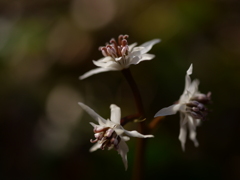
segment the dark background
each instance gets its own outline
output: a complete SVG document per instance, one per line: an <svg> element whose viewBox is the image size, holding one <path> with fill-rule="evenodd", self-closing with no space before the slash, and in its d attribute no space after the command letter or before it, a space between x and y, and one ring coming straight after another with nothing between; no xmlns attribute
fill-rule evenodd
<svg viewBox="0 0 240 180"><path fill-rule="evenodd" d="M109 107L112 102L122 107L122 117L136 112L130 88L120 72L107 72L92 76L81 81L77 77L94 68L92 61L102 57L98 47L103 45L113 37L123 34L129 34L129 43L138 42L139 45L154 38L161 38L162 42L154 46L150 53L155 54L156 58L148 62L143 62L136 66L132 65L130 69L140 89L149 121L159 109L170 105L177 100L183 91L185 73L191 63L193 63L193 73L191 77L200 79L200 91L204 93L211 91L213 103L208 108L212 110L207 120L197 129L200 146L196 149L188 138L186 145L186 151L182 152L178 139L179 127L179 115L170 116L160 123L153 133L156 137L148 141L145 179L177 179L201 180L205 179L230 180L240 179L240 149L239 145L240 131L239 105L240 95L240 2L236 0L130 0L60 0L56 1L44 0L0 0L0 115L0 179L6 180L15 179L53 180L98 179L131 179L133 166L136 140L132 138L128 143L130 150L128 154L129 168L126 173L120 157L115 150L107 151L99 150L93 153L87 152L92 144L88 141L93 137L92 128L89 124L92 119L78 106L77 102L84 102L105 118L109 117L110 112ZM129 130L135 129L135 123L130 123L125 128Z"/></svg>

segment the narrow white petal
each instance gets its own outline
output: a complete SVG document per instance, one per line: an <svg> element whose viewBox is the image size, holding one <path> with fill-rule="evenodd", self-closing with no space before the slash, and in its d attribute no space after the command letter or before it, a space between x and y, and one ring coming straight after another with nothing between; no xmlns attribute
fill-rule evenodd
<svg viewBox="0 0 240 180"><path fill-rule="evenodd" d="M134 57L135 56L139 56L143 53L140 52L145 48L143 47L137 47L133 48L132 52L130 52L130 54L128 56L130 59Z"/></svg>
<svg viewBox="0 0 240 180"><path fill-rule="evenodd" d="M189 130L189 137L193 142L196 148L197 146L198 148L199 144L196 138L197 133L196 132L197 123L196 120L195 120L190 117L191 119L188 124Z"/></svg>
<svg viewBox="0 0 240 180"><path fill-rule="evenodd" d="M133 64L136 65L140 58L139 56L135 56L131 58L129 58L129 60L126 65L126 67L128 67Z"/></svg>
<svg viewBox="0 0 240 180"><path fill-rule="evenodd" d="M111 121L117 124L120 124L121 114L121 110L117 105L113 104L110 105L111 113L111 118L110 116Z"/></svg>
<svg viewBox="0 0 240 180"><path fill-rule="evenodd" d="M132 58L130 62L129 63L130 65L133 64L135 65L140 63L140 62L153 59L155 56L156 55L150 54L144 54L139 57L137 58Z"/></svg>
<svg viewBox="0 0 240 180"><path fill-rule="evenodd" d="M114 61L103 62L101 61L94 61L93 59L93 64L100 67L107 68L115 68L116 65L119 65Z"/></svg>
<svg viewBox="0 0 240 180"><path fill-rule="evenodd" d="M94 127L97 127L100 126L92 122L88 122Z"/></svg>
<svg viewBox="0 0 240 180"><path fill-rule="evenodd" d="M129 48L130 53L133 49L137 44L138 43L134 43L128 46Z"/></svg>
<svg viewBox="0 0 240 180"><path fill-rule="evenodd" d="M151 135L144 135L136 131L130 131L124 130L124 133L129 136L133 137L144 138L151 138L155 136Z"/></svg>
<svg viewBox="0 0 240 180"><path fill-rule="evenodd" d="M125 141L127 141L131 139L127 136L121 136L121 139Z"/></svg>
<svg viewBox="0 0 240 180"><path fill-rule="evenodd" d="M113 71L117 71L117 69L107 68L98 68L91 70L87 72L78 78L81 80L85 79L86 78L95 74L101 73L102 72Z"/></svg>
<svg viewBox="0 0 240 180"><path fill-rule="evenodd" d="M101 146L101 144L99 143L95 143L90 149L90 150L88 151L93 152L100 148Z"/></svg>
<svg viewBox="0 0 240 180"><path fill-rule="evenodd" d="M181 143L182 149L184 152L185 150L185 146L187 131L187 127L186 123L183 122L186 120L182 119L180 121L180 130L179 137L178 137Z"/></svg>
<svg viewBox="0 0 240 180"><path fill-rule="evenodd" d="M104 57L103 57L97 60L93 60L93 61L102 62L108 62L113 60L112 57L108 56Z"/></svg>
<svg viewBox="0 0 240 180"><path fill-rule="evenodd" d="M127 144L123 141L121 140L119 144L119 149L117 150L120 155L121 155L123 163L124 163L125 169L126 171L128 167L127 153L129 150Z"/></svg>
<svg viewBox="0 0 240 180"><path fill-rule="evenodd" d="M98 122L101 127L109 127L107 124L108 120L106 120L102 118L98 118Z"/></svg>
<svg viewBox="0 0 240 180"><path fill-rule="evenodd" d="M193 70L193 66L192 63L187 71L187 75L191 75Z"/></svg>
<svg viewBox="0 0 240 180"><path fill-rule="evenodd" d="M151 51L152 46L160 42L162 40L158 39L153 39L153 40L146 42L139 46L140 47L144 47L143 51L142 49L141 52L143 54L144 54L148 52L150 49Z"/></svg>
<svg viewBox="0 0 240 180"><path fill-rule="evenodd" d="M99 122L99 118L102 122L104 122L105 124L106 120L96 113L96 112L86 105L80 102L77 103L90 115L90 116L98 122Z"/></svg>
<svg viewBox="0 0 240 180"><path fill-rule="evenodd" d="M196 79L193 81L192 82L188 88L188 90L191 94L192 95L193 95L198 92L198 88L200 81L197 79Z"/></svg>
<svg viewBox="0 0 240 180"><path fill-rule="evenodd" d="M168 107L162 109L157 112L154 117L162 116L173 115L171 114L176 114L177 112L181 107L182 106L184 105L180 104L175 104L173 105L172 105Z"/></svg>
<svg viewBox="0 0 240 180"><path fill-rule="evenodd" d="M120 135L124 133L124 130L119 128L116 128L115 131L117 134L118 135Z"/></svg>

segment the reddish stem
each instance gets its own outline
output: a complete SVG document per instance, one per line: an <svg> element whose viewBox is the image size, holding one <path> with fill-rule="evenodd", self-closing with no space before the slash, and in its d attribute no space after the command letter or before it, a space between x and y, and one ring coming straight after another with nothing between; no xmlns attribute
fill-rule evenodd
<svg viewBox="0 0 240 180"><path fill-rule="evenodd" d="M142 138L138 138L137 143L135 158L133 174L133 179L136 180L140 180L144 178L144 156L146 140ZM131 73L129 69L123 69L122 72L129 84L133 93L134 98L135 102L138 112L138 117L144 117L144 110L143 106L142 101L139 90L135 81L133 78ZM143 134L145 134L147 129L146 130L145 121L138 123L138 131Z"/></svg>

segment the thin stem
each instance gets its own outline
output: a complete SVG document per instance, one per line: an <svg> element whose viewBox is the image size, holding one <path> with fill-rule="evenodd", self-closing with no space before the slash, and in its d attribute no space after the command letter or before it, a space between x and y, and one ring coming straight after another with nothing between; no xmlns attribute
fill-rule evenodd
<svg viewBox="0 0 240 180"><path fill-rule="evenodd" d="M140 180L144 178L144 159L146 139L140 138L138 138L137 143L135 158L133 174L133 179L136 180ZM135 102L138 112L139 117L144 117L144 110L143 106L142 101L139 90L135 81L133 78L131 73L129 69L123 69L122 72L129 84L133 93ZM138 123L138 131L141 133L145 134L147 130L145 124L145 120L144 122Z"/></svg>
<svg viewBox="0 0 240 180"><path fill-rule="evenodd" d="M166 117L164 116L160 116L155 118L154 118L149 124L148 126L150 130L154 130L152 129L156 128L156 126Z"/></svg>
<svg viewBox="0 0 240 180"><path fill-rule="evenodd" d="M121 125L123 126L129 122L130 122L141 117L138 113L136 114L131 115L121 118Z"/></svg>
<svg viewBox="0 0 240 180"><path fill-rule="evenodd" d="M131 73L129 69L126 69L122 70L122 72L128 82L130 86L134 96L135 102L138 112L141 116L144 116L144 110L143 106L142 101L139 90L135 81L133 78Z"/></svg>

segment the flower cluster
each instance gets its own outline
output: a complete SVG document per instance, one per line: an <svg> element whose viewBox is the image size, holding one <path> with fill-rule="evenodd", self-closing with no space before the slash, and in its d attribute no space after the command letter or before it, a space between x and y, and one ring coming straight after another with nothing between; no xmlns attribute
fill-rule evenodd
<svg viewBox="0 0 240 180"><path fill-rule="evenodd" d="M81 76L80 79L84 79L92 75L108 71L122 71L128 82L133 92L138 112L137 114L128 116L121 119L121 109L115 104L110 105L111 112L110 119L104 119L88 106L80 102L79 104L98 124L90 122L94 129L93 130L95 139L91 139L90 142L95 144L91 147L90 152L92 152L98 149L115 149L121 156L126 170L128 165L127 158L128 147L126 143L130 138L128 137L148 138L152 138L154 135L144 135L136 131L129 131L123 128L123 127L127 122L132 121L136 118L143 118L144 114L143 111L143 107L139 91L128 69L130 65L134 64L135 65L145 60L152 60L155 56L151 54L147 54L155 44L160 42L160 39L154 39L136 47L136 43L128 45L128 35L119 35L118 40L112 39L106 45L99 48L99 49L104 57L98 60L93 62L98 68L89 71ZM198 146L198 142L196 138L196 128L200 123L201 121L205 120L208 113L208 110L205 105L211 102L211 93L204 94L200 93L198 89L199 81L197 80L191 81L192 68L192 63L186 73L185 82L185 87L183 93L175 104L160 110L155 114L153 121L160 118L155 117L171 115L180 112L180 130L179 139L181 142L182 148L184 151L187 132L188 129L190 134L189 137L193 141L195 146ZM122 119L124 122L120 123Z"/></svg>

